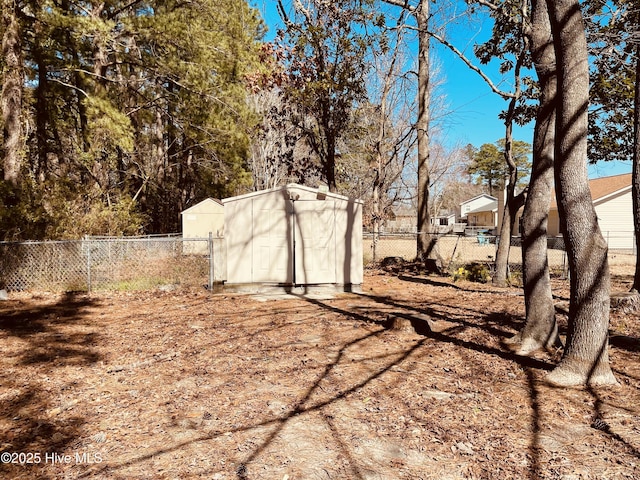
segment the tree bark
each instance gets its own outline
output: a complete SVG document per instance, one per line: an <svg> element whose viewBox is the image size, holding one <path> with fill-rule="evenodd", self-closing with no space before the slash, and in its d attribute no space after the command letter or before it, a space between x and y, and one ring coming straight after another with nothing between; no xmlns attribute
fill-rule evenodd
<svg viewBox="0 0 640 480"><path fill-rule="evenodd" d="M560 386L592 384L615 384L616 380L610 368L608 352L608 337L610 294L610 281L606 242L601 233L589 190L586 164L587 152L587 120L589 85L589 66L584 24L578 0L547 0L558 70L558 98L556 124L555 169L556 192L562 230L567 250L570 273L570 303L567 345L560 363L547 377L550 383Z"/></svg>
<svg viewBox="0 0 640 480"><path fill-rule="evenodd" d="M16 0L3 0L2 5L3 36L2 45L4 64L4 70L1 99L3 123L3 148L4 152L3 165L3 179L14 188L18 186L20 176L21 160L23 151L22 144L23 140L22 123L22 98L23 76L21 30L18 15L18 6Z"/></svg>
<svg viewBox="0 0 640 480"><path fill-rule="evenodd" d="M418 60L418 117L416 121L418 149L417 227L417 255L419 260L424 262L428 258L434 242L431 234L429 212L429 199L430 167L429 163L430 155L430 139L429 135L430 113L430 51L430 38L428 34L429 6L429 0L421 0L420 4L415 13L419 33Z"/></svg>
<svg viewBox="0 0 640 480"><path fill-rule="evenodd" d="M534 132L532 170L522 221L523 278L526 313L525 327L509 342L518 345L518 354L525 355L541 348L550 348L558 343L558 329L556 321L550 279L547 251L547 234L548 216L553 180L557 80L556 75L556 62L550 23L545 0L533 0L532 7L530 41L533 62L537 73L541 94Z"/></svg>
<svg viewBox="0 0 640 480"><path fill-rule="evenodd" d="M500 239L497 250L495 264L496 270L492 283L497 286L506 286L508 280L507 275L511 236L517 210L515 203L515 186L517 182L517 168L513 160L512 151L513 138L512 133L513 112L517 98L511 100L507 115L505 139L505 160L508 166L509 176L503 192L503 196L502 200L504 204L503 216L498 234Z"/></svg>
<svg viewBox="0 0 640 480"><path fill-rule="evenodd" d="M636 250L640 242L640 56L640 44L636 44L635 73L634 109L633 126L634 130L633 151L632 182L632 194L633 210ZM640 292L640 256L637 255L633 285L631 289ZM640 11L636 23L640 27Z"/></svg>

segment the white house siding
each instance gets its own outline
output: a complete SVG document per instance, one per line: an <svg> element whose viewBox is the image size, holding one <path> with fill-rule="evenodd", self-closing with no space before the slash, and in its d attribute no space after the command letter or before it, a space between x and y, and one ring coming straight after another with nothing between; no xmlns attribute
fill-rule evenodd
<svg viewBox="0 0 640 480"><path fill-rule="evenodd" d="M634 228L632 206L632 194L630 188L615 193L609 196L597 200L594 205L599 225L603 235L607 241L611 250L622 249L629 250L634 248Z"/></svg>
<svg viewBox="0 0 640 480"><path fill-rule="evenodd" d="M487 207L491 206L492 210L497 204L497 198L486 194L481 194L460 204L460 212L461 218L466 218L467 214L471 213L475 211L483 210Z"/></svg>

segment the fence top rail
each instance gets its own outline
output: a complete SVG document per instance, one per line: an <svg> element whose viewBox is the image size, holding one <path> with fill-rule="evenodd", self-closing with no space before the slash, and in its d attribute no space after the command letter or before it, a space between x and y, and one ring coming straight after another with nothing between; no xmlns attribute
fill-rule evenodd
<svg viewBox="0 0 640 480"><path fill-rule="evenodd" d="M422 233L426 233L430 235L439 237L444 236L449 236L454 237L459 236L458 234L435 232L418 232L414 231L396 232L388 232L390 231L381 232L363 231L363 236L372 236L377 235L381 237L401 237L412 236L414 237Z"/></svg>
<svg viewBox="0 0 640 480"><path fill-rule="evenodd" d="M182 233L168 233L166 234L149 234L143 235L121 236L95 235L85 235L82 239L114 239L118 240L123 239L146 239L153 238L151 239L162 238L178 238L182 237Z"/></svg>
<svg viewBox="0 0 640 480"><path fill-rule="evenodd" d="M87 237L80 239L58 240L35 240L13 241L0 241L0 245L14 246L21 245L54 245L69 244L92 243L108 243L129 242L134 243L157 242L208 241L210 237L185 237L179 236L177 237L96 237ZM224 238L215 236L212 239Z"/></svg>

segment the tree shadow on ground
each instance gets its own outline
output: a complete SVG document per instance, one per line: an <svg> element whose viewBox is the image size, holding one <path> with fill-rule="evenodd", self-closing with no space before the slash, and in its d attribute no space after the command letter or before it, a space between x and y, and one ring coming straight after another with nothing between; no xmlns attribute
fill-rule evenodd
<svg viewBox="0 0 640 480"><path fill-rule="evenodd" d="M500 338L507 333L490 325L500 320L489 315L481 316L487 325L477 324L463 320L447 332L433 332L419 315L425 314L437 319L445 319L445 313L433 308L418 309L383 296L359 295L370 304L367 309L355 310L342 308L333 303L304 296L299 297L316 308L359 322L370 324L376 330L357 335L352 341L340 345L334 357L325 364L295 403L291 405L280 415L238 426L230 430L206 432L194 439L176 443L120 463L103 467L102 473L115 474L133 464L143 462L155 456L179 450L193 443L216 439L229 433L246 432L262 427L269 427L268 434L248 451L236 466L236 475L239 480L252 478L252 468L263 452L275 443L289 423L303 415L319 412L328 428L336 440L336 445L344 457L349 458L351 454L336 425L336 421L325 408L359 390L396 368L427 343L434 341L450 344L463 349L508 360L526 368L550 370L552 365L544 361L521 356L481 342L474 342L455 337L458 332L471 328L484 328L493 336ZM376 359L384 362L367 375L353 380L330 394L324 387L336 370L350 364L350 349L364 346L367 341L378 338L386 333L388 326L386 317L390 307L395 310L401 311L421 335L405 348L387 355L379 352L372 352L366 360ZM366 472L362 471L356 459L352 459L345 474L354 479L366 478ZM460 316L469 316L471 312L460 308Z"/></svg>
<svg viewBox="0 0 640 480"><path fill-rule="evenodd" d="M539 374L550 370L555 366L549 361L517 355L504 347L501 340L512 333L501 326L506 325L514 329L521 326L523 320L509 314L491 313L482 313L467 307L457 307L455 319L451 319L451 305L448 312L436 305L419 307L385 296L360 294L357 298L364 300L361 304L342 308L335 303L303 296L298 297L322 311L330 312L358 323L367 323L376 330L358 334L351 341L340 344L333 357L319 369L313 381L308 384L295 403L287 406L281 414L268 415L230 428L204 431L195 438L176 442L121 462L102 466L95 473L116 478L120 471L132 465L144 462L155 456L177 451L195 443L222 438L226 435L242 432L251 432L262 427L267 427L268 433L244 452L235 467L235 474L238 479L258 478L253 470L258 465L261 455L276 443L286 427L297 418L313 413L319 413L334 438L336 447L348 461L344 478L367 478L367 474L349 448L349 441L339 429L339 419L334 418L326 408L350 395L391 371L397 372L400 365L430 342L449 344L461 350L474 352L508 361L521 367L527 376L527 385L530 398L531 429L529 447L529 479L538 478L544 472L540 441L542 422L541 402L544 394L539 383ZM385 361L365 376L351 380L334 391L325 388L329 378L339 370L354 361L349 352L351 348L364 346L368 340L377 340L388 331L387 315L391 311L406 318L422 337L414 340L402 350L388 354L372 351L364 360L378 359ZM481 339L474 341L457 336L472 329L482 331L492 336L491 342ZM451 324L446 331L433 331L424 316L437 321L446 321ZM294 313L299 308L293 307L284 311ZM274 323L263 328L280 328ZM314 315L310 314L307 320L312 321Z"/></svg>
<svg viewBox="0 0 640 480"><path fill-rule="evenodd" d="M0 377L3 400L0 410L0 437L2 441L0 451L16 454L33 454L31 458L15 456L17 461L26 460L26 465L4 462L0 464L0 474L8 478L29 471L29 478L49 478L38 472L38 465L46 463L49 454L59 453L76 441L85 422L84 418L73 415L73 400L64 403L54 398L65 398L59 393L74 385L58 385L50 383L49 378L55 370L74 366L83 367L97 362L100 358L93 348L99 336L94 332L80 333L75 328L71 334L66 331L66 326L76 326L85 316L85 310L94 303L87 297L68 293L52 304L17 311L12 308L15 301L10 300L0 305L0 342L5 358L9 359Z"/></svg>

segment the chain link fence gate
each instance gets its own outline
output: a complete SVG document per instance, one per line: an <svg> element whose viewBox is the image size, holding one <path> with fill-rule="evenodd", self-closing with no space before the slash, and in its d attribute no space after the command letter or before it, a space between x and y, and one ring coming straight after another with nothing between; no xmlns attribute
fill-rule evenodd
<svg viewBox="0 0 640 480"><path fill-rule="evenodd" d="M153 288L173 288L177 286L203 286L212 289L223 280L225 264L223 238L214 237L210 234L209 238L183 238L179 236L119 237L86 237L82 240L71 241L23 242L0 242L0 287L10 291L38 290L43 291L56 291L137 290Z"/></svg>

